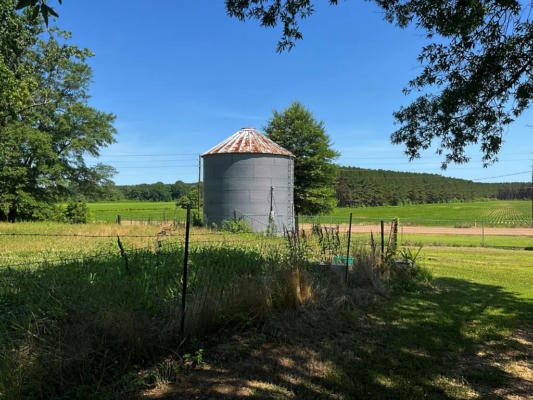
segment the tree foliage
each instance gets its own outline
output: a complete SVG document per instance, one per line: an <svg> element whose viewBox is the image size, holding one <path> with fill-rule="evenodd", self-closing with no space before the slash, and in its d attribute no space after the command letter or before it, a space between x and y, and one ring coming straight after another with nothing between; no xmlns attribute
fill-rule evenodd
<svg viewBox="0 0 533 400"><path fill-rule="evenodd" d="M343 207L352 206L350 207L412 204L462 202L484 199L515 200L520 199L529 200L529 183L524 182L506 183L482 183L461 179L446 177L436 174L400 172L383 170L375 170L350 167L341 167L337 176L336 191L338 206Z"/></svg>
<svg viewBox="0 0 533 400"><path fill-rule="evenodd" d="M188 194L181 196L177 201L175 206L179 207L186 209L189 205L192 208L197 208L199 199L198 198L198 190L196 188L189 190Z"/></svg>
<svg viewBox="0 0 533 400"><path fill-rule="evenodd" d="M45 29L41 15L28 9L16 13L14 0L0 0L0 187L0 220L30 219L42 217L42 209L48 207L54 202L70 196L74 192L80 194L90 194L99 186L107 184L114 171L111 167L102 165L88 166L83 158L87 155L98 156L100 149L114 142L113 115L99 111L88 105L88 89L91 78L91 70L85 60L93 54L89 51L67 43L71 35L56 28Z"/></svg>
<svg viewBox="0 0 533 400"><path fill-rule="evenodd" d="M412 24L425 31L428 42L421 50L419 60L423 65L422 72L408 83L405 93L410 94L413 90L419 94L410 105L401 108L393 114L400 127L390 136L393 143L405 145L406 153L410 159L419 158L421 150L428 149L438 141L437 153L445 156L441 167L445 168L450 162L461 163L470 161L465 151L468 145L480 145L485 166L495 161L501 148L504 129L529 107L533 98L533 22L532 3L511 0L374 0L384 11L386 20L403 28ZM241 20L257 18L262 26L271 27L281 23L284 32L278 44L278 51L289 50L303 37L298 25L300 19L309 17L314 11L313 0L225 0L228 14ZM336 5L337 0L330 0L329 4Z"/></svg>
<svg viewBox="0 0 533 400"><path fill-rule="evenodd" d="M196 194L197 190L197 183L186 183L180 180L172 184L166 184L162 182L158 182L151 184L123 185L116 186L116 188L126 200L157 201L171 201L181 199L179 198L189 199L188 195L189 195L193 189ZM198 196L194 194L193 197L196 196L196 200Z"/></svg>
<svg viewBox="0 0 533 400"><path fill-rule="evenodd" d="M317 122L311 113L301 103L296 102L281 113L275 110L272 117L269 121L265 131L270 139L292 152L295 156L295 177L294 200L296 213L310 215L329 212L336 206L334 186L337 168L332 162L339 154L331 148L330 139L326 132L323 121Z"/></svg>

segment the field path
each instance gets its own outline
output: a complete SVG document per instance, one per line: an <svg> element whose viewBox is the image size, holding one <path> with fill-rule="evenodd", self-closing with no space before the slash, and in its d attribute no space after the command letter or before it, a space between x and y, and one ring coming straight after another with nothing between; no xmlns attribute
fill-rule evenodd
<svg viewBox="0 0 533 400"><path fill-rule="evenodd" d="M401 225L400 230L405 234L434 234L457 235L475 235L480 236L482 233L482 227L457 228L453 227L433 226L417 226ZM484 234L491 236L529 236L533 237L533 228L520 227L514 228L484 227ZM352 227L352 233L368 233L373 232L375 233L380 231L380 225L374 224L354 224ZM300 229L307 231L312 230L312 224L300 224ZM339 228L341 232L347 232L349 224L340 224ZM385 231L387 234L390 230L390 224L385 224ZM322 227L335 227L338 225L322 224Z"/></svg>

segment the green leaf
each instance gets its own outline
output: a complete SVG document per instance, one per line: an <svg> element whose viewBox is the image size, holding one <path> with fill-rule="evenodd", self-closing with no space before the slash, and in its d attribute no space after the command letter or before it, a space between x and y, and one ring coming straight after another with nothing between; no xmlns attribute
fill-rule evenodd
<svg viewBox="0 0 533 400"><path fill-rule="evenodd" d="M50 14L56 17L60 17L59 16L56 11L52 8L46 5L44 5L47 9L49 14Z"/></svg>
<svg viewBox="0 0 533 400"><path fill-rule="evenodd" d="M40 0L19 0L15 8L18 10L25 8L29 6L35 6L38 2Z"/></svg>
<svg viewBox="0 0 533 400"><path fill-rule="evenodd" d="M45 25L48 26L48 9L49 7L44 4L41 4L40 10L45 22Z"/></svg>

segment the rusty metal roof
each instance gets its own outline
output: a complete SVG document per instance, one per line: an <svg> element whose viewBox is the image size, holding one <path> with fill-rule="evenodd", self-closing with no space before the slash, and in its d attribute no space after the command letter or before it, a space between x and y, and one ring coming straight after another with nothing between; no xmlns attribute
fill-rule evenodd
<svg viewBox="0 0 533 400"><path fill-rule="evenodd" d="M291 157L295 157L293 154L262 134L256 129L252 127L247 127L240 130L219 144L202 154L202 156L229 153L251 153L268 154L281 155Z"/></svg>

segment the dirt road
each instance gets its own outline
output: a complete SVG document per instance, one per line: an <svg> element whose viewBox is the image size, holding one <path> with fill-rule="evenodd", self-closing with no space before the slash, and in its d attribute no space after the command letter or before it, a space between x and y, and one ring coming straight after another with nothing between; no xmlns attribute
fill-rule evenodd
<svg viewBox="0 0 533 400"><path fill-rule="evenodd" d="M533 228L529 228L519 227L515 228L485 227L486 228L478 227L461 228L437 226L414 226L404 225L399 228L404 234L451 235L482 235L483 231L485 235L492 236L529 236L533 237ZM368 233L373 232L375 233L380 231L380 225L372 224L368 224L362 225L352 225L352 233ZM312 229L312 224L300 224L300 228L309 231ZM341 232L348 232L348 224L340 224L339 228ZM390 224L385 224L385 232L388 233L390 229ZM336 227L336 225L322 224L321 227Z"/></svg>

